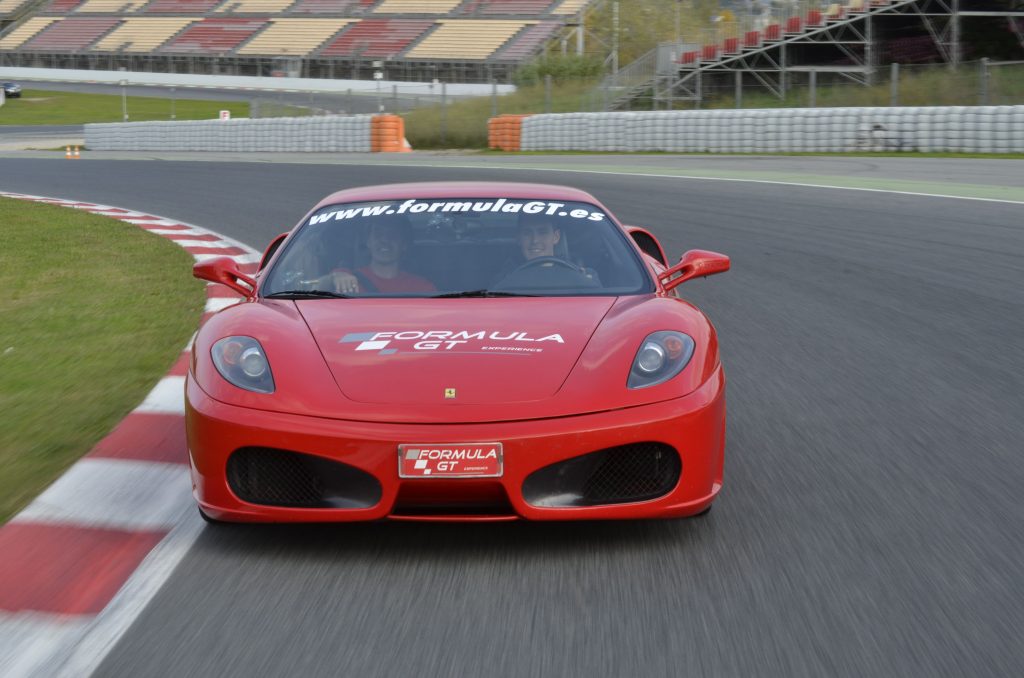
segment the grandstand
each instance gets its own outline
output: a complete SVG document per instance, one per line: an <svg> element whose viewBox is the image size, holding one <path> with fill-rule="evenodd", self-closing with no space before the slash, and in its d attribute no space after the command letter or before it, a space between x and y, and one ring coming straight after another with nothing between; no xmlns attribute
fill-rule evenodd
<svg viewBox="0 0 1024 678"><path fill-rule="evenodd" d="M518 65L539 53L584 11L605 0L48 0L0 0L0 19L10 18L0 37L0 65L112 70L260 75L277 74L283 70L309 77L371 77L379 70L386 79L421 81L508 81Z"/></svg>
<svg viewBox="0 0 1024 678"><path fill-rule="evenodd" d="M1009 10L1009 0L842 0L834 2L803 1L773 5L766 11L734 17L696 35L684 37L684 44L667 45L678 52L666 64L656 49L608 78L602 86L605 96L615 96L605 106L611 109L626 107L635 96L651 97L655 108L683 101L700 102L715 92L731 94L750 87L762 89L783 100L795 82L808 82L812 77L818 85L847 82L871 86L880 68L887 63L946 63L956 68L965 54L960 36L963 23L976 19L998 17L1010 22L1006 30L1011 30L1018 12ZM1024 35L1017 35L1024 50Z"/></svg>

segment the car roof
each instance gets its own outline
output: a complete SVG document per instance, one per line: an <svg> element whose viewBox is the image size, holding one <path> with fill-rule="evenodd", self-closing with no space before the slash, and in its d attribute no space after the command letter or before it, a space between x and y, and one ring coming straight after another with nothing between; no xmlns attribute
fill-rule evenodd
<svg viewBox="0 0 1024 678"><path fill-rule="evenodd" d="M452 182L424 182L377 185L347 189L336 192L323 199L315 208L337 203L415 199L496 198L576 201L600 204L594 197L585 191L565 186L529 183L456 181Z"/></svg>

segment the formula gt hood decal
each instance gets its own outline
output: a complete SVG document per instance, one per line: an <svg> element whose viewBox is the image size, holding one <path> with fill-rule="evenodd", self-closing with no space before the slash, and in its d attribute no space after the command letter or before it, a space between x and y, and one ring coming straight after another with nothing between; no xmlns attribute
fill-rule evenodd
<svg viewBox="0 0 1024 678"><path fill-rule="evenodd" d="M495 404L543 400L554 395L563 384L598 325L615 300L611 297L577 297L573 298L312 300L296 302L341 390L349 399L369 403L406 404Z"/></svg>

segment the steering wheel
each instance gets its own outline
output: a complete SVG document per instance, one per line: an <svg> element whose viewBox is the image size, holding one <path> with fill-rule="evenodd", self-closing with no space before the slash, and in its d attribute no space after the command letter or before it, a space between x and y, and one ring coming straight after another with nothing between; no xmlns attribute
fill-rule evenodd
<svg viewBox="0 0 1024 678"><path fill-rule="evenodd" d="M528 260L509 273L506 277L534 267L550 265L559 266L570 270L578 274L582 274L581 270L574 264L564 259L554 256L542 256Z"/></svg>

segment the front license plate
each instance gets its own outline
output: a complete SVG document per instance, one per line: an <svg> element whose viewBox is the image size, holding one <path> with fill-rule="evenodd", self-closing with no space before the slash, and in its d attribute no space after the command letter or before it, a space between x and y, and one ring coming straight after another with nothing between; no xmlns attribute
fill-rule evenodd
<svg viewBox="0 0 1024 678"><path fill-rule="evenodd" d="M434 444L399 444L399 477L406 478L500 477L503 472L503 457L502 444L495 442L482 443Z"/></svg>

